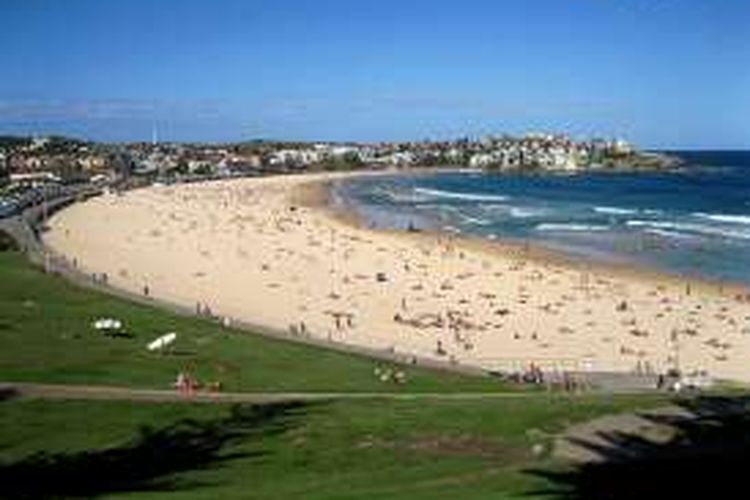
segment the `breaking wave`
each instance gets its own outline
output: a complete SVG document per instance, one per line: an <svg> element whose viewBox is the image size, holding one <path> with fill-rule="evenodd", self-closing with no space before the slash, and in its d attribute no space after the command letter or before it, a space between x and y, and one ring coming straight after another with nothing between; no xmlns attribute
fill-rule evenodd
<svg viewBox="0 0 750 500"><path fill-rule="evenodd" d="M658 236L676 239L685 240L696 239L697 236L689 234L679 232L656 228L647 228L643 230L646 233L653 234Z"/></svg>
<svg viewBox="0 0 750 500"><path fill-rule="evenodd" d="M415 193L434 197L452 199L471 201L506 201L509 197L501 195L479 194L454 192L435 189L417 187L413 189Z"/></svg>
<svg viewBox="0 0 750 500"><path fill-rule="evenodd" d="M617 207L605 206L597 206L593 208L594 212L602 214L617 215L625 215L638 213L638 210L634 209L630 209Z"/></svg>
<svg viewBox="0 0 750 500"><path fill-rule="evenodd" d="M546 210L532 208L518 207L511 207L509 212L512 217L519 218L524 218L541 217L547 214Z"/></svg>
<svg viewBox="0 0 750 500"><path fill-rule="evenodd" d="M750 225L750 216L746 215L718 214L713 214L697 212L692 215L700 218L722 223Z"/></svg>
<svg viewBox="0 0 750 500"><path fill-rule="evenodd" d="M469 215L460 214L463 223L475 225L481 225L479 226L489 225L493 223L493 221L477 217L467 216Z"/></svg>
<svg viewBox="0 0 750 500"><path fill-rule="evenodd" d="M639 220L628 220L625 224L629 227L641 227L653 229L670 230L674 231L694 233L709 236L739 239L750 239L750 230L740 230L701 224L663 221Z"/></svg>
<svg viewBox="0 0 750 500"><path fill-rule="evenodd" d="M547 232L598 232L610 230L609 226L603 225L577 224L569 223L542 223L544 224L539 224L534 228L538 231Z"/></svg>
<svg viewBox="0 0 750 500"><path fill-rule="evenodd" d="M411 192L403 192L393 191L386 189L376 189L375 192L383 196L393 203L420 203L428 200L429 198L426 196L421 196L415 193Z"/></svg>

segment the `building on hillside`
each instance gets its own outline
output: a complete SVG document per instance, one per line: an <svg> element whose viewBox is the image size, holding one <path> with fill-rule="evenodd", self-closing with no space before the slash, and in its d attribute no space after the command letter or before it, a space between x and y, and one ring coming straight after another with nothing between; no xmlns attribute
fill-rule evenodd
<svg viewBox="0 0 750 500"><path fill-rule="evenodd" d="M416 163L416 158L414 154L408 150L404 152L395 152L389 155L384 158L385 163L389 164L393 166L401 167L408 166L412 165Z"/></svg>
<svg viewBox="0 0 750 500"><path fill-rule="evenodd" d="M38 172L20 173L14 173L10 174L10 179L11 183L19 184L36 185L46 183L57 183L61 182L61 178L52 172L48 171L36 171Z"/></svg>
<svg viewBox="0 0 750 500"><path fill-rule="evenodd" d="M284 149L273 152L268 159L269 165L277 167L292 167L301 168L321 161L329 155L329 151L313 148L311 149Z"/></svg>
<svg viewBox="0 0 750 500"><path fill-rule="evenodd" d="M29 147L29 151L35 151L43 149L48 145L51 141L49 137L34 137Z"/></svg>
<svg viewBox="0 0 750 500"><path fill-rule="evenodd" d="M188 172L191 174L202 175L206 175L210 174L215 173L215 169L213 164L206 160L196 160L194 159L187 162Z"/></svg>
<svg viewBox="0 0 750 500"><path fill-rule="evenodd" d="M105 156L99 155L88 155L78 159L78 163L84 172L91 175L108 171L110 168L108 160Z"/></svg>
<svg viewBox="0 0 750 500"><path fill-rule="evenodd" d="M626 141L622 139L616 139L612 144L610 149L614 154L619 155L628 155L634 153L634 148Z"/></svg>

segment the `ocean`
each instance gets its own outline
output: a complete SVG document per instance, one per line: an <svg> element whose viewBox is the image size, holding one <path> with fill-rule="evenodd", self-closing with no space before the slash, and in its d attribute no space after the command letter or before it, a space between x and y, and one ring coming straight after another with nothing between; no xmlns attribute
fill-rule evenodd
<svg viewBox="0 0 750 500"><path fill-rule="evenodd" d="M701 278L750 284L750 151L693 151L669 153L683 158L684 165L672 171L562 174L509 174L462 171L399 174L348 179L337 184L333 190L335 202L355 211L372 226L402 229L415 228L528 243L607 263L633 265Z"/></svg>

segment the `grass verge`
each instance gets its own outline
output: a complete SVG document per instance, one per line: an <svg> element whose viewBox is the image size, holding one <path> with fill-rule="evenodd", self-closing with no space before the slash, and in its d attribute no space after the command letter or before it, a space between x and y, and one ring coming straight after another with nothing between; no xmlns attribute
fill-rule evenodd
<svg viewBox="0 0 750 500"><path fill-rule="evenodd" d="M150 403L13 400L0 401L0 497L42 496L162 498L366 498L518 498L546 488L545 480L525 471L555 465L549 454L551 438L569 424L605 414L659 402L653 398L613 397L579 398L539 395L528 400L423 402L374 400L276 404L264 406L183 405Z"/></svg>

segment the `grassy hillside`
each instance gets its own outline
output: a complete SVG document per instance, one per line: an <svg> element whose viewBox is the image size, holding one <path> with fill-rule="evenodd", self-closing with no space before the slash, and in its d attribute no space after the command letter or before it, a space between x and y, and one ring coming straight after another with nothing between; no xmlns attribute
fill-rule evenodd
<svg viewBox="0 0 750 500"><path fill-rule="evenodd" d="M653 399L613 398L575 398L538 395L529 400L415 402L374 400L236 407L213 405L140 404L107 402L57 402L10 400L0 403L0 498L12 498L19 490L41 496L64 495L87 498L99 495L135 498L241 498L288 499L358 498L421 499L448 498L522 498L549 485L528 470L560 466L548 455L552 436L570 423L609 413L657 402Z"/></svg>
<svg viewBox="0 0 750 500"><path fill-rule="evenodd" d="M183 403L150 403L16 399L10 394L0 394L0 498L215 498L312 499L379 498L397 499L472 498L524 498L549 486L544 478L528 471L561 467L550 455L553 437L570 424L609 413L664 403L663 396L577 396L531 393L519 399L391 400L382 398L238 406ZM184 317L75 286L29 266L20 254L0 251L0 380L168 388L178 370L187 367L204 381L221 380L228 391L445 391L496 391L509 389L494 380L406 367L409 382L401 386L379 382L373 374L373 360L220 328L210 321ZM132 338L106 338L91 327L92 320L101 316L121 318ZM169 330L179 333L174 354L149 354L144 345Z"/></svg>
<svg viewBox="0 0 750 500"><path fill-rule="evenodd" d="M27 263L21 254L0 251L0 381L40 381L52 383L110 384L152 388L168 388L180 369L188 369L202 381L221 381L226 391L494 391L508 388L495 380L406 367L408 382L402 385L380 382L373 373L375 367L383 364L366 358L259 336L240 331L224 329L212 321L181 316L74 286L62 278L47 275ZM107 337L93 329L92 322L99 317L112 317L122 320L132 337ZM170 331L178 332L173 354L161 355L147 351L146 345L152 340Z"/></svg>

